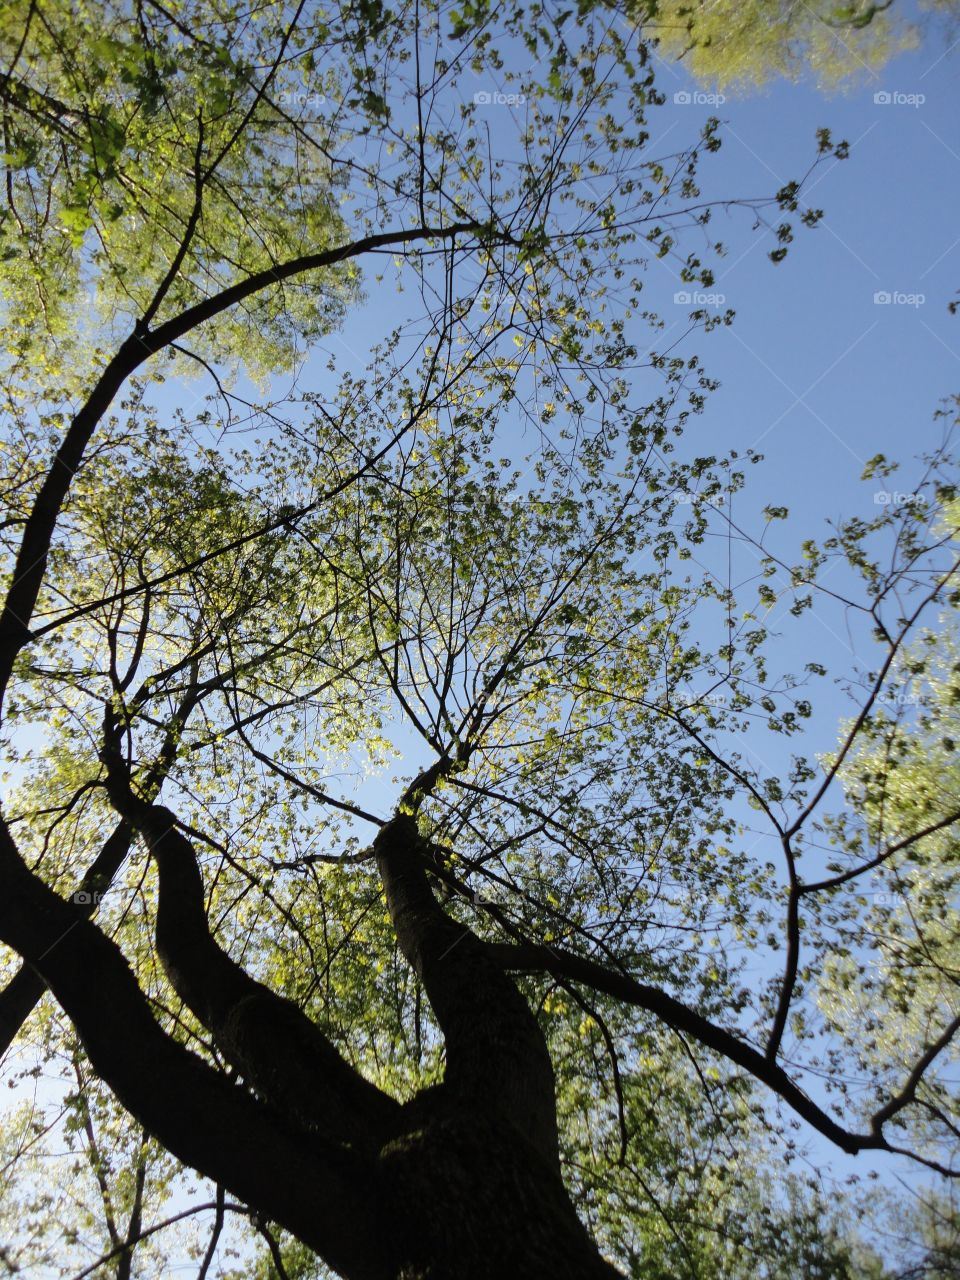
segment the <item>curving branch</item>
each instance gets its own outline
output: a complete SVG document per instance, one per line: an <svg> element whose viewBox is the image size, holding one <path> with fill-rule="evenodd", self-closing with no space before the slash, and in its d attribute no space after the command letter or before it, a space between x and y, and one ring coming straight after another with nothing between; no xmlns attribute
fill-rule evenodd
<svg viewBox="0 0 960 1280"><path fill-rule="evenodd" d="M192 306L152 329L141 320L105 366L87 399L73 419L58 448L28 516L0 620L0 700L5 692L18 654L31 637L31 621L45 573L53 533L72 480L96 428L126 379L151 357L201 325L248 298L287 279L377 251L433 239L448 239L464 233L482 234L486 229L476 222L464 222L445 227L422 227L372 234L346 244L297 257L255 273Z"/></svg>
<svg viewBox="0 0 960 1280"><path fill-rule="evenodd" d="M178 995L213 1036L223 1054L257 1092L268 1098L294 1121L345 1143L357 1143L373 1154L396 1125L400 1105L367 1080L346 1061L318 1027L295 1004L254 979L223 950L211 935L205 908L204 886L192 845L180 831L175 817L167 808L146 802L134 794L128 773L116 750L115 735L107 734L113 741L104 752L111 803L143 838L158 867L159 890L156 930L157 948L168 977Z"/></svg>
<svg viewBox="0 0 960 1280"><path fill-rule="evenodd" d="M960 822L960 810L954 810L917 831L892 843L864 863L816 882L803 883L799 887L799 892L802 896L836 888L887 862L896 854L925 838L946 829Z"/></svg>
<svg viewBox="0 0 960 1280"><path fill-rule="evenodd" d="M960 1014L951 1020L939 1037L927 1046L910 1073L902 1089L885 1104L872 1118L872 1127L878 1133L883 1125L898 1114L915 1099L916 1093L925 1073L935 1060L952 1042L960 1027Z"/></svg>
<svg viewBox="0 0 960 1280"><path fill-rule="evenodd" d="M25 1022L42 997L46 987L39 972L23 964L0 992L0 1059L6 1053ZM82 878L73 899L77 911L86 916L92 916L100 893L108 886L126 858L132 839L132 831L126 822L121 821L105 842Z"/></svg>
<svg viewBox="0 0 960 1280"><path fill-rule="evenodd" d="M127 857L134 836L133 827L122 818L83 875L72 897L73 905L86 916L92 917L101 897L109 888ZM23 964L0 992L0 1059L5 1054L23 1025L43 996L45 985L39 972ZM194 664L191 683L168 725L156 759L146 772L141 784L143 794L152 799L158 795L176 755L176 750L188 718L200 699L201 691L196 682L196 668ZM134 701L142 703L145 699L145 690L141 689Z"/></svg>
<svg viewBox="0 0 960 1280"><path fill-rule="evenodd" d="M71 1280L84 1280L95 1273L107 1263L118 1257L125 1250L129 1250L139 1243L187 1218L206 1212L215 1212L215 1226L216 1236L212 1240L214 1247L222 1229L223 1218L226 1211L249 1217L254 1213L247 1206L234 1203L225 1203L222 1194L218 1189L217 1201L197 1204L172 1215L146 1228L140 1229L135 1239L129 1239L110 1249L74 1276ZM204 1280L206 1268L202 1268L197 1280Z"/></svg>
<svg viewBox="0 0 960 1280"><path fill-rule="evenodd" d="M383 1225L383 1201L375 1163L357 1151L301 1128L240 1089L162 1031L119 948L25 867L5 824L0 821L0 873L5 887L0 899L0 939L36 968L76 1027L91 1065L125 1107L172 1155L293 1232L335 1268L365 1280L384 1280L389 1273L385 1260L389 1245Z"/></svg>
<svg viewBox="0 0 960 1280"><path fill-rule="evenodd" d="M561 947L522 941L514 943L486 943L488 955L509 972L548 973L557 979L576 982L628 1004L647 1010L676 1032L684 1033L743 1069L774 1092L815 1129L849 1155L868 1150L899 1151L883 1136L883 1125L911 1101L922 1076L933 1060L951 1041L960 1027L960 1018L955 1019L936 1042L928 1048L912 1072L903 1090L871 1118L869 1132L860 1133L844 1128L804 1092L777 1063L733 1033L713 1023L661 989L639 981ZM923 1163L930 1163L909 1150L900 1152ZM958 1174L939 1165L930 1166L953 1177Z"/></svg>

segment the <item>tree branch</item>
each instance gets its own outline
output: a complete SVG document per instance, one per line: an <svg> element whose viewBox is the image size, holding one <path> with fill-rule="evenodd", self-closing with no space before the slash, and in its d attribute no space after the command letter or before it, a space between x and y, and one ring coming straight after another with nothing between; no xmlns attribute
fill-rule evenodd
<svg viewBox="0 0 960 1280"><path fill-rule="evenodd" d="M243 1205L223 1202L218 1193L218 1201L193 1206L169 1217L140 1231L135 1240L126 1240L100 1257L73 1277L73 1280L85 1280L123 1251L176 1223L188 1217L213 1210L217 1213L217 1222L221 1224L224 1210L250 1216L252 1211ZM204 1279L198 1275L198 1280Z"/></svg>
<svg viewBox="0 0 960 1280"><path fill-rule="evenodd" d="M26 868L4 823L0 822L0 870L5 892L0 897L0 939L36 968L76 1027L92 1066L121 1103L171 1154L287 1228L323 1256L330 1266L365 1280L386 1280L388 1243L376 1165L356 1151L302 1130L242 1091L161 1031L119 948Z"/></svg>
<svg viewBox="0 0 960 1280"><path fill-rule="evenodd" d="M121 820L102 846L96 857L87 869L72 897L73 902L87 917L92 917L102 896L106 892L126 859L133 836L133 830L127 820ZM0 1060L4 1056L24 1023L42 997L46 985L37 972L24 964L0 993ZM168 726L156 759L149 768L141 785L144 794L152 800L158 794L174 759L180 736L191 713L199 700L200 692L195 682L197 669L194 664L193 673L194 678ZM136 701L143 702L146 693L142 690Z"/></svg>
<svg viewBox="0 0 960 1280"><path fill-rule="evenodd" d="M101 894L109 885L127 856L132 838L131 828L125 821L121 821L105 842L82 878L72 900L76 909L83 916L92 916ZM0 992L0 1059L6 1053L25 1022L42 997L46 987L39 973L27 965L23 965Z"/></svg>
<svg viewBox="0 0 960 1280"><path fill-rule="evenodd" d="M0 700L5 693L18 652L31 639L30 624L45 573L52 537L66 494L93 433L123 383L148 358L222 312L273 285L309 271L321 269L377 250L432 239L445 239L468 232L481 232L480 224L467 222L445 227L418 227L407 230L377 233L337 247L302 256L257 272L196 304L151 330L139 324L106 365L85 403L67 429L28 516L7 597L0 618Z"/></svg>
<svg viewBox="0 0 960 1280"><path fill-rule="evenodd" d="M879 1132L859 1134L846 1130L824 1111L793 1082L784 1070L733 1033L717 1026L661 989L641 983L627 974L615 972L591 960L560 948L527 942L512 944L487 943L488 954L504 968L511 971L548 973L557 978L575 981L629 1004L646 1009L675 1031L685 1033L744 1069L775 1092L812 1126L846 1152L853 1154L866 1149L887 1149L887 1142Z"/></svg>
<svg viewBox="0 0 960 1280"><path fill-rule="evenodd" d="M143 837L158 867L159 889L156 931L157 947L166 972L178 995L213 1035L219 1048L250 1084L297 1122L346 1143L365 1144L371 1153L377 1151L399 1116L400 1106L348 1064L316 1024L293 1003L252 978L224 952L211 935L204 905L204 887L192 845L178 830L175 816L165 808L140 802L115 776L111 783L111 799Z"/></svg>

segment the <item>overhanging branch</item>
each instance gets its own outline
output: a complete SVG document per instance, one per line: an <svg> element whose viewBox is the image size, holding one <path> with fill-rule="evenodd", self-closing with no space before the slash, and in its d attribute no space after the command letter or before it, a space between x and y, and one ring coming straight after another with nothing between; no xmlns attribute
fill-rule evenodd
<svg viewBox="0 0 960 1280"><path fill-rule="evenodd" d="M593 990L652 1013L667 1026L692 1038L740 1067L769 1088L820 1133L850 1155L866 1150L894 1150L882 1133L882 1124L910 1100L889 1104L874 1116L870 1133L857 1133L844 1128L819 1106L789 1077L785 1070L735 1034L714 1024L659 988L644 983L562 948L527 942L487 944L488 952L506 971L544 973L588 986ZM918 1080L926 1066L960 1027L958 1018L930 1050L913 1074ZM954 1177L956 1173L937 1165L937 1170Z"/></svg>
<svg viewBox="0 0 960 1280"><path fill-rule="evenodd" d="M17 654L31 638L30 626L46 568L53 533L67 493L94 431L126 379L153 355L231 307L284 280L383 249L434 239L447 239L468 233L479 234L485 229L477 222L462 222L446 227L419 227L370 235L340 246L297 257L255 273L151 329L141 321L108 362L84 404L73 419L56 452L27 519L6 600L0 618L0 700L5 693Z"/></svg>

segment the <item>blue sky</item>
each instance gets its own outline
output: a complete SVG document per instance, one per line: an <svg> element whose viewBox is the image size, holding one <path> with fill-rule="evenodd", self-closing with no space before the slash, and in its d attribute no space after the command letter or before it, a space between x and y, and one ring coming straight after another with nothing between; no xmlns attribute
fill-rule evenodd
<svg viewBox="0 0 960 1280"><path fill-rule="evenodd" d="M960 328L946 308L960 286L960 230L955 219L960 179L960 131L957 127L956 61L937 44L897 58L884 74L843 95L825 96L809 85L778 84L762 95L719 105L724 146L712 164L718 180L708 177L706 191L759 192L802 173L816 127L823 125L852 145L849 160L825 164L813 177L805 195L826 213L820 228L799 234L785 262L775 268L764 259L770 244L746 233L732 236L732 250L715 286L738 314L734 328L717 332L705 349L708 366L724 383L710 404L703 426L732 447L759 446L769 458L770 487L789 491L791 509L810 520L872 500L873 485L862 491L856 483L864 461L878 451L908 457L935 437L930 417L939 399L960 387ZM879 93L924 98L919 105L874 101ZM709 109L691 105L665 108L676 116ZM672 82L677 68L662 66L661 83ZM891 304L874 303L879 291L897 295Z"/></svg>
<svg viewBox="0 0 960 1280"><path fill-rule="evenodd" d="M824 125L851 145L849 160L823 162L805 188L804 203L825 210L817 229L798 228L786 261L774 266L766 255L777 244L771 232L754 231L748 209L718 210L709 231L728 246L711 291L737 313L733 326L687 339L681 350L700 352L708 373L721 379L702 416L691 421L684 448L701 454L758 448L767 461L751 473L737 513L758 515L767 503L789 505L792 520L776 535L785 552L808 537L824 537L827 517L876 514L875 492L910 490L911 458L937 444L943 429L932 417L942 400L960 389L960 319L946 309L960 289L960 135L955 84L960 61L941 30L933 28L921 49L896 57L879 76L867 73L850 89L828 95L811 83L783 83L717 103L697 101L698 87L681 67L658 59L658 85L667 102L649 110L650 154L661 155L691 143L709 114L721 117L722 149L702 160L698 176L705 199L764 197L804 174L816 154L815 131ZM393 295L386 281L326 344L346 366L365 364L371 334L409 318L413 298ZM653 340L660 351L682 337L691 305L677 302L679 262L651 257L645 280L644 299L664 320L666 329ZM525 106L495 101L482 109L496 149L509 156ZM850 666L851 648L836 619L819 614L820 658L829 668ZM904 462L903 472L885 484L860 479L866 460L880 452ZM511 91L519 86L478 78L459 90ZM320 359L307 362L306 376L328 381ZM638 323L632 336L645 351L652 335ZM801 628L805 660L810 629Z"/></svg>
<svg viewBox="0 0 960 1280"><path fill-rule="evenodd" d="M803 173L819 125L851 143L850 159L821 166L807 193L826 214L818 229L799 232L785 262L776 267L765 258L773 240L757 238L741 215L718 218L732 249L714 288L737 313L733 327L719 329L698 344L708 369L723 382L691 429L703 451L759 448L767 461L748 475L747 507L755 510L767 502L788 504L792 517L781 537L796 546L803 536L823 536L827 517L875 514L874 493L909 489L910 458L937 445L942 430L931 418L940 401L960 389L960 319L946 310L960 287L960 124L957 51L947 52L941 33L932 32L925 44L846 92L827 96L811 84L777 84L761 93L711 106L673 102L673 95L696 88L677 67L660 64L660 85L669 99L661 114L674 137L694 112L721 116L723 148L702 170L706 194L757 194ZM813 656L799 646L815 644L830 669L851 666L851 637L833 618L814 615L794 641L788 628L782 644L798 659ZM810 1152L836 1176L879 1169L887 1183L898 1173L914 1188L924 1181L915 1168L886 1157L850 1160L813 1135ZM824 701L814 724L815 749L830 749L837 719L848 708L838 693ZM860 482L863 464L879 451L905 462L902 474L889 482ZM662 280L650 282L667 317L675 283L661 263ZM898 295L890 303L875 302L875 293Z"/></svg>

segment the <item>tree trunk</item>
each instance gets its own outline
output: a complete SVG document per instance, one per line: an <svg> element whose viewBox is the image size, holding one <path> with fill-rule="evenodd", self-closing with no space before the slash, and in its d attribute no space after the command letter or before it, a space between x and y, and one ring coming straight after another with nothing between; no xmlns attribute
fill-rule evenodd
<svg viewBox="0 0 960 1280"><path fill-rule="evenodd" d="M558 1171L507 1121L492 1121L448 1102L442 1085L433 1096L424 1095L409 1107L410 1128L383 1148L381 1162L387 1202L391 1204L394 1224L390 1280L505 1280L513 1276L536 1280L572 1280L576 1277L610 1280L620 1274L603 1259L576 1214Z"/></svg>
<svg viewBox="0 0 960 1280"><path fill-rule="evenodd" d="M360 1075L302 1011L246 974L210 935L196 855L168 810L136 799L112 760L111 800L147 842L159 871L158 949L173 987L210 1032L237 1079L212 1068L162 1032L120 951L72 904L66 903L27 870L0 820L0 870L9 893L0 899L0 937L16 948L56 997L77 1027L92 1066L123 1104L168 1151L316 1251L344 1280L539 1280L610 1279L619 1273L604 1261L576 1213L560 1173L552 1065L540 1027L525 998L475 935L440 908L427 879L428 850L409 816L388 823L374 844L390 915L401 948L423 984L446 1042L446 1078L402 1106Z"/></svg>
<svg viewBox="0 0 960 1280"><path fill-rule="evenodd" d="M577 1216L560 1176L553 1069L542 1032L524 997L470 930L446 915L432 894L424 868L429 856L412 817L399 817L383 829L374 844L390 915L401 948L422 982L446 1041L446 1073L442 1086L425 1092L404 1110L404 1130L381 1150L381 1165L386 1181L386 1199L399 1215L397 1266L390 1276L407 1280L490 1280L514 1275L549 1280L578 1277L612 1277L618 1273L603 1260Z"/></svg>

